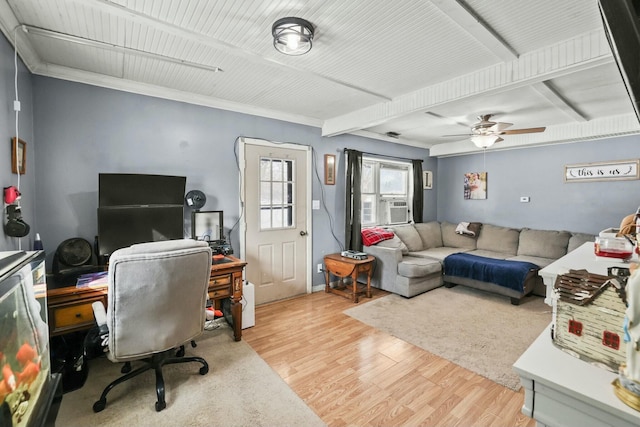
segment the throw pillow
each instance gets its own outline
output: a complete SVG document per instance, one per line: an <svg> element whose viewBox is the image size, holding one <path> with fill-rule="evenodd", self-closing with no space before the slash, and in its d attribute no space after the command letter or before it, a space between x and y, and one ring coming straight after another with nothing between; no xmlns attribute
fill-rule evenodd
<svg viewBox="0 0 640 427"><path fill-rule="evenodd" d="M371 246L376 244L382 241L391 239L395 236L393 232L379 227L374 227L361 230L362 241L365 246Z"/></svg>
<svg viewBox="0 0 640 427"><path fill-rule="evenodd" d="M376 246L381 247L396 249L400 249L402 254L405 255L409 253L408 249L404 243L397 237L399 236L394 235L392 239L387 240L379 242Z"/></svg>
<svg viewBox="0 0 640 427"><path fill-rule="evenodd" d="M424 249L423 246L422 240L416 229L411 223L407 225L402 225L391 227L394 232L406 246L410 252L420 251Z"/></svg>

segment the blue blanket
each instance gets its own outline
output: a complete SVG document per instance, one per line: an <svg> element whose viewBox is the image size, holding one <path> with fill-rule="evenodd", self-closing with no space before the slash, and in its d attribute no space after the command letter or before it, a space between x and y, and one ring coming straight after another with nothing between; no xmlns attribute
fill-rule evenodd
<svg viewBox="0 0 640 427"><path fill-rule="evenodd" d="M524 283L527 276L531 270L538 270L540 267L532 263L519 261L493 259L465 253L458 253L447 256L444 260L444 274L448 276L455 276L493 283L500 286L522 292L524 291Z"/></svg>

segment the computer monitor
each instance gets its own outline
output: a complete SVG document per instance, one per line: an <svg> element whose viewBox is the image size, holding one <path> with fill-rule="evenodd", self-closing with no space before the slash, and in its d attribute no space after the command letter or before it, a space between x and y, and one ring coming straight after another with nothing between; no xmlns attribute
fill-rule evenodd
<svg viewBox="0 0 640 427"><path fill-rule="evenodd" d="M225 240L223 225L223 211L192 211L192 238L196 240L202 240L212 242L217 242Z"/></svg>

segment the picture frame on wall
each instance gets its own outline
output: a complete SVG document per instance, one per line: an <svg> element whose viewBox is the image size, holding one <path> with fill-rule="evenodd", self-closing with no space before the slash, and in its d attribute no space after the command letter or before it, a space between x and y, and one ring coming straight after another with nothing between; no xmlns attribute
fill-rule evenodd
<svg viewBox="0 0 640 427"><path fill-rule="evenodd" d="M433 175L432 171L423 171L423 189L432 189L433 187Z"/></svg>
<svg viewBox="0 0 640 427"><path fill-rule="evenodd" d="M14 137L11 141L12 145L12 153L11 157L12 167L12 173L19 174L25 174L26 170L26 142L19 138Z"/></svg>
<svg viewBox="0 0 640 427"><path fill-rule="evenodd" d="M640 159L632 159L628 160L621 160L602 162L597 162L565 165L564 170L564 179L565 183L576 182L603 181L630 180L635 180L640 179Z"/></svg>
<svg viewBox="0 0 640 427"><path fill-rule="evenodd" d="M464 174L464 196L463 196L465 200L483 200L487 199L487 190L488 176L487 172L469 172Z"/></svg>
<svg viewBox="0 0 640 427"><path fill-rule="evenodd" d="M336 160L336 156L332 154L325 154L324 159L324 165L325 169L324 172L324 180L325 185L335 185L335 178Z"/></svg>

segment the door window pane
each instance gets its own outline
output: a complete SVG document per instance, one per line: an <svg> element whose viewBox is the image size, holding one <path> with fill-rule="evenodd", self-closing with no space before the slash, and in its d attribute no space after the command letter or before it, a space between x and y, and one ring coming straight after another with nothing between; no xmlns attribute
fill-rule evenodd
<svg viewBox="0 0 640 427"><path fill-rule="evenodd" d="M294 175L294 160L280 159L263 157L260 161L260 191L261 213L260 222L262 230L289 228L294 227L294 217L295 207L294 194L295 188Z"/></svg>

